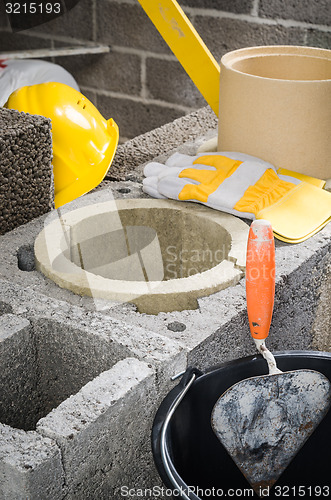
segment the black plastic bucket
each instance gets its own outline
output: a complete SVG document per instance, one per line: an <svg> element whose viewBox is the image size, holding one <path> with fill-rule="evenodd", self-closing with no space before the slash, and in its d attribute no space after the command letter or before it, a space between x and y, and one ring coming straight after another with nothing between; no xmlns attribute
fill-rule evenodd
<svg viewBox="0 0 331 500"><path fill-rule="evenodd" d="M191 368L186 371L180 382L167 396L162 403L155 417L152 434L152 444L154 459L159 473L168 491L173 490L172 497L194 500L227 497L255 497L253 490L215 435L211 427L211 413L214 405L221 394L232 385L246 378L266 373L266 363L261 356L252 356L224 364L204 374ZM276 484L268 493L268 498L325 498L331 495L331 410L327 415L284 472ZM275 353L278 367L284 371L306 368L321 372L331 380L331 353L308 351L292 351Z"/></svg>

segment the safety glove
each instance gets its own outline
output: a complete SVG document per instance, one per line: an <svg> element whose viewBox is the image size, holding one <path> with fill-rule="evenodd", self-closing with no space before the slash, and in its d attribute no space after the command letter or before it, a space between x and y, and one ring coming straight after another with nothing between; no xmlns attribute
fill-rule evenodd
<svg viewBox="0 0 331 500"><path fill-rule="evenodd" d="M331 194L322 189L326 182L317 179L283 169L278 170L270 163L246 154L233 152L221 152L191 156L175 153L164 164L153 162L145 165L143 187L144 192L155 198L170 198L175 200L197 202L212 208L244 218L253 219L266 219L271 222L275 237L286 242L295 243L303 241L317 232L329 222L331 217Z"/></svg>

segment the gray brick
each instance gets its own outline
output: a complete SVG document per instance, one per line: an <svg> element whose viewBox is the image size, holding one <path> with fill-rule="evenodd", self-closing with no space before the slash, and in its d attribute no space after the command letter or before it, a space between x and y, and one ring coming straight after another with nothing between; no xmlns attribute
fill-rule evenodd
<svg viewBox="0 0 331 500"><path fill-rule="evenodd" d="M34 32L45 33L49 35L63 36L86 40L93 40L93 34L92 11L93 5L91 0L80 0L78 4L71 10L59 17L30 30L30 32Z"/></svg>
<svg viewBox="0 0 331 500"><path fill-rule="evenodd" d="M4 2L0 2L0 28L6 27L9 26L9 22L7 16L5 12L5 7Z"/></svg>
<svg viewBox="0 0 331 500"><path fill-rule="evenodd" d="M115 45L162 53L169 53L170 50L152 23L139 5L122 4L112 3L106 0L98 0L97 5L97 35L98 41Z"/></svg>
<svg viewBox="0 0 331 500"><path fill-rule="evenodd" d="M184 112L172 109L171 106L167 107L125 99L106 96L97 94L98 109L103 115L108 118L112 117L119 126L120 135L123 137L131 138L151 130L182 116Z"/></svg>
<svg viewBox="0 0 331 500"><path fill-rule="evenodd" d="M141 88L141 59L139 56L111 51L110 53L102 54L96 54L68 57L62 57L56 58L56 62L68 70L74 77L80 86L84 86L124 93L131 95L139 95Z"/></svg>
<svg viewBox="0 0 331 500"><path fill-rule="evenodd" d="M279 25L265 25L226 18L216 18L204 16L197 16L195 23L196 28L204 40L207 45L218 61L226 52L249 46L274 45L278 44L299 45L303 45L305 30L298 28L286 28Z"/></svg>
<svg viewBox="0 0 331 500"><path fill-rule="evenodd" d="M180 104L191 107L201 107L206 105L206 102L179 62L175 61L171 61L154 58L148 58L146 62L148 91L149 97L161 100L168 102Z"/></svg>
<svg viewBox="0 0 331 500"><path fill-rule="evenodd" d="M1 52L10 51L22 50L44 48L50 48L51 44L50 40L45 40L41 38L29 36L20 33L0 32L0 42Z"/></svg>
<svg viewBox="0 0 331 500"><path fill-rule="evenodd" d="M273 18L292 19L305 22L318 24L329 25L331 24L331 14L330 1L328 0L260 0L259 10L259 14L263 17Z"/></svg>
<svg viewBox="0 0 331 500"><path fill-rule="evenodd" d="M184 7L186 6L200 8L209 8L216 9L222 11L226 11L238 13L248 13L251 11L253 0L217 0L217 6L215 0L181 0L180 5Z"/></svg>
<svg viewBox="0 0 331 500"><path fill-rule="evenodd" d="M324 32L316 30L310 29L312 30L308 30L307 37L307 45L309 46L330 49L331 45L331 31L329 32Z"/></svg>

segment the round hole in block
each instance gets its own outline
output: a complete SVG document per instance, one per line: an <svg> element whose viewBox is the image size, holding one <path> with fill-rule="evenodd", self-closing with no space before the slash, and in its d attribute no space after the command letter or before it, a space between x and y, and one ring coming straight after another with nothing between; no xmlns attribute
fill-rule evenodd
<svg viewBox="0 0 331 500"><path fill-rule="evenodd" d="M237 283L244 272L248 226L237 218L196 204L182 203L166 200L130 199L84 207L69 213L49 224L38 236L35 245L37 268L59 285L79 294L120 302L134 302L140 312L155 314L162 311L193 309L198 306L197 299Z"/></svg>

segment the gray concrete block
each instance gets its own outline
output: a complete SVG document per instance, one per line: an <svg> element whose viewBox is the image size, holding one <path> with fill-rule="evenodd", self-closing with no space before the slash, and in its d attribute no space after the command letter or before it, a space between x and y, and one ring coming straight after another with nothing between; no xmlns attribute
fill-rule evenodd
<svg viewBox="0 0 331 500"><path fill-rule="evenodd" d="M224 18L217 18L205 16L197 16L195 22L195 26L209 48L218 61L227 52L241 48L250 46L271 45L303 45L305 31L300 28L288 28L278 25L266 25L234 19Z"/></svg>
<svg viewBox="0 0 331 500"><path fill-rule="evenodd" d="M133 487L139 467L134 466L138 458L143 460L143 454L148 451L146 445L150 439L150 431L155 395L153 371L146 364L134 359L125 359L87 384L76 395L71 397L38 423L38 432L55 440L61 448L68 492L68 497L78 499L117 498L117 491L125 482Z"/></svg>
<svg viewBox="0 0 331 500"><path fill-rule="evenodd" d="M5 10L5 4L2 2L0 2L0 29L1 29L5 27L9 27L9 23Z"/></svg>
<svg viewBox="0 0 331 500"><path fill-rule="evenodd" d="M330 277L331 257L329 244L321 248L305 260L300 267L300 272L293 271L285 276L279 268L285 263L281 262L287 258L287 246L279 246L278 256L276 263L278 270L277 290L275 304L275 310L270 331L271 347L279 350L288 348L290 337L291 339L291 349L314 348L319 344L319 350L322 346L321 342L324 338L324 350L330 350L331 324L331 309L326 305L330 303ZM297 259L298 253L291 258ZM319 234L316 238L321 238L323 234ZM320 331L323 325L323 333ZM328 303L326 297L329 297Z"/></svg>
<svg viewBox="0 0 331 500"><path fill-rule="evenodd" d="M311 29L307 30L307 45L309 46L321 48L330 49L331 45L331 31L326 32L322 31L319 31L315 29Z"/></svg>
<svg viewBox="0 0 331 500"><path fill-rule="evenodd" d="M64 473L61 460L61 454L60 450L54 441L44 437L34 432L27 432L0 424L0 497L4 500L58 500L64 498Z"/></svg>
<svg viewBox="0 0 331 500"><path fill-rule="evenodd" d="M32 33L44 33L48 35L62 36L91 41L93 38L93 25L92 21L93 15L93 3L89 0L80 0L73 8L59 17L29 30Z"/></svg>
<svg viewBox="0 0 331 500"><path fill-rule="evenodd" d="M320 294L317 301L315 320L313 326L313 342L312 347L317 350L331 352L331 303L330 299L331 293L331 257L329 253L329 260L327 263L324 275L321 277L319 290Z"/></svg>
<svg viewBox="0 0 331 500"><path fill-rule="evenodd" d="M281 0L260 0L259 7L259 15L262 17L274 18L291 19L315 24L330 25L331 23L331 12L329 0L317 0L313 1L307 0L293 0L289 1Z"/></svg>
<svg viewBox="0 0 331 500"><path fill-rule="evenodd" d="M217 135L217 118L213 111L208 107L199 110L188 114L160 127L157 133L151 131L136 137L122 145L118 146L112 165L106 177L118 180L123 180L127 178L142 179L142 168L137 173L137 167L167 152L173 150L185 141L192 141L200 136L210 133ZM193 146L191 154L195 153L195 146Z"/></svg>
<svg viewBox="0 0 331 500"><path fill-rule="evenodd" d="M5 314L0 317L0 342L3 342L19 332L23 330L29 330L30 324L26 319L17 317L17 316L10 314ZM2 343L1 346L2 348Z"/></svg>
<svg viewBox="0 0 331 500"><path fill-rule="evenodd" d="M139 95L141 90L141 57L131 54L112 51L109 53L77 56L71 57L62 57L56 58L56 62L69 71L74 77L80 86L94 87L99 90L107 90L132 95Z"/></svg>
<svg viewBox="0 0 331 500"><path fill-rule="evenodd" d="M167 106L162 106L155 104L142 102L124 98L112 97L97 93L98 110L106 117L112 117L118 125L122 137L131 138L160 126L166 123L170 122L183 115L185 111L180 111L172 108L171 105Z"/></svg>
<svg viewBox="0 0 331 500"><path fill-rule="evenodd" d="M1 366L0 381L1 388L0 395L0 422L15 427L27 430L33 429L35 422L35 409L38 405L37 378L36 362L37 358L36 350L32 339L31 332L30 323L26 320L13 315L4 315L0 317L0 362Z"/></svg>
<svg viewBox="0 0 331 500"><path fill-rule="evenodd" d="M201 107L207 104L201 94L183 68L179 62L159 59L154 57L146 59L146 77L148 96L150 98L178 104L190 107Z"/></svg>
<svg viewBox="0 0 331 500"><path fill-rule="evenodd" d="M0 42L1 52L32 49L47 48L51 48L51 40L33 36L28 36L23 33L16 33L0 31Z"/></svg>
<svg viewBox="0 0 331 500"><path fill-rule="evenodd" d="M53 206L53 186L51 126L50 120L40 116L34 116L2 108L0 112L0 235L50 210Z"/></svg>
<svg viewBox="0 0 331 500"><path fill-rule="evenodd" d="M164 337L155 332L113 317L114 312L118 307L127 314L130 310L134 311L132 304L105 303L99 304L101 311L96 311L94 300L88 297L81 297L58 287L48 279L40 294L35 288L32 299L31 294L26 288L29 278L19 285L1 280L0 301L14 303L13 311L17 314L23 314L31 319L40 368L40 374L46 379L39 382L43 399L47 404L47 387L53 386L52 391L56 389L64 394L70 387L74 393L85 383L103 370L107 369L119 360L128 357L135 357L151 364L159 374L166 369L171 372L180 370L186 360L186 352L180 344ZM40 274L32 271L29 276L36 278L39 282ZM79 364L74 357L77 350L81 359ZM65 300L56 300L56 290ZM58 382L59 377L63 381L62 388Z"/></svg>
<svg viewBox="0 0 331 500"><path fill-rule="evenodd" d="M124 357L125 350L120 350L115 342L104 337L80 330L67 322L54 321L45 319L33 321L33 333L37 359L36 367L38 374L39 411L35 414L35 421L46 415L68 397L80 390L82 386L97 376L103 371L108 369Z"/></svg>
<svg viewBox="0 0 331 500"><path fill-rule="evenodd" d="M110 2L106 0L98 0L97 5L97 41L117 46L127 47L160 53L168 53L171 51L143 10L139 5L123 4L115 2Z"/></svg>
<svg viewBox="0 0 331 500"><path fill-rule="evenodd" d="M182 0L180 5L184 7L187 6L196 8L215 9L222 11L238 13L248 13L251 11L253 0L233 0L235 1L227 0L218 0L216 5L215 0Z"/></svg>

